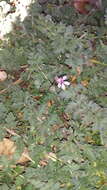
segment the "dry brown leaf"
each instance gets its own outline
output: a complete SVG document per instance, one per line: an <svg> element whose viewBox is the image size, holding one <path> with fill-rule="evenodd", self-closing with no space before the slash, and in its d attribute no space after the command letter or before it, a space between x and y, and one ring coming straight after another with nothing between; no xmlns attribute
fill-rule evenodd
<svg viewBox="0 0 107 190"><path fill-rule="evenodd" d="M13 141L9 140L11 139L4 138L3 141L0 142L0 155L3 155L8 156L9 159L12 159L13 154L15 153L16 147Z"/></svg>
<svg viewBox="0 0 107 190"><path fill-rule="evenodd" d="M59 125L53 125L51 130L53 131L51 132L55 132L60 128L62 127Z"/></svg>
<svg viewBox="0 0 107 190"><path fill-rule="evenodd" d="M86 142L91 143L95 143L91 136L86 136L85 139Z"/></svg>
<svg viewBox="0 0 107 190"><path fill-rule="evenodd" d="M82 74L81 73L81 69L78 65L77 70L78 75Z"/></svg>
<svg viewBox="0 0 107 190"><path fill-rule="evenodd" d="M54 153L55 151L56 153L57 149L56 145L51 145L51 148Z"/></svg>
<svg viewBox="0 0 107 190"><path fill-rule="evenodd" d="M71 82L76 82L77 78L77 76L75 75L73 76L71 76Z"/></svg>
<svg viewBox="0 0 107 190"><path fill-rule="evenodd" d="M7 156L8 159L12 159L15 152L17 148L14 142L7 138L4 138L0 143L0 156L5 155L3 156ZM19 159L16 163L23 164L24 164L29 161L35 162L30 158L28 150L25 146L25 148ZM0 166L1 169L3 167L1 166Z"/></svg>
<svg viewBox="0 0 107 190"><path fill-rule="evenodd" d="M44 145L45 142L41 140L42 141L38 141L37 144L40 145Z"/></svg>
<svg viewBox="0 0 107 190"><path fill-rule="evenodd" d="M23 112L19 112L17 115L19 119L23 119Z"/></svg>
<svg viewBox="0 0 107 190"><path fill-rule="evenodd" d="M13 131L15 130L11 130L7 128L6 127L6 131L11 135L14 136L18 136L19 138L19 135L18 134Z"/></svg>
<svg viewBox="0 0 107 190"><path fill-rule="evenodd" d="M52 159L50 160L54 161L57 161L57 157L55 153L51 152L49 152L49 153L45 155L46 160Z"/></svg>
<svg viewBox="0 0 107 190"><path fill-rule="evenodd" d="M25 148L23 153L22 154L20 158L17 162L17 163L22 164L23 164L29 161L34 161L29 157L29 153L27 148Z"/></svg>
<svg viewBox="0 0 107 190"><path fill-rule="evenodd" d="M54 101L53 100L49 100L47 103L48 107L51 107L54 103Z"/></svg>
<svg viewBox="0 0 107 190"><path fill-rule="evenodd" d="M47 153L46 153L43 159L44 160L40 160L39 165L40 166L44 167L48 165L49 160L51 160L55 162L56 160L57 162L57 158L55 153L51 152Z"/></svg>
<svg viewBox="0 0 107 190"><path fill-rule="evenodd" d="M48 162L45 160L41 160L39 163L39 165L43 167L47 166Z"/></svg>
<svg viewBox="0 0 107 190"><path fill-rule="evenodd" d="M19 84L23 82L23 80L19 78L19 79L12 83L15 85Z"/></svg>
<svg viewBox="0 0 107 190"><path fill-rule="evenodd" d="M70 78L71 83L74 87L75 86L77 85L77 75L71 75Z"/></svg>
<svg viewBox="0 0 107 190"><path fill-rule="evenodd" d="M40 100L43 95L42 94L38 96L34 96L32 97L36 100Z"/></svg>
<svg viewBox="0 0 107 190"><path fill-rule="evenodd" d="M71 120L70 119L70 115L67 113L63 113L62 115L62 119L66 120L67 121Z"/></svg>
<svg viewBox="0 0 107 190"><path fill-rule="evenodd" d="M63 188L67 185L65 184L61 184L60 187Z"/></svg>
<svg viewBox="0 0 107 190"><path fill-rule="evenodd" d="M89 86L88 85L88 81L86 80L82 81L81 80L81 84L85 87Z"/></svg>

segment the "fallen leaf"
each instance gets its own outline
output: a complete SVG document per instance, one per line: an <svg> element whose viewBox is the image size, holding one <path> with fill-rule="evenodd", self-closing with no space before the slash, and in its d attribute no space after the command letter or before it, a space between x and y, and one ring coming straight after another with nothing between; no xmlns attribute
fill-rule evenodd
<svg viewBox="0 0 107 190"><path fill-rule="evenodd" d="M67 121L71 120L70 119L70 115L66 113L63 113L62 116L63 119Z"/></svg>
<svg viewBox="0 0 107 190"><path fill-rule="evenodd" d="M42 94L38 96L34 96L32 97L36 100L40 100L43 95Z"/></svg>
<svg viewBox="0 0 107 190"><path fill-rule="evenodd" d="M89 143L95 143L91 136L86 136L85 139L86 142Z"/></svg>
<svg viewBox="0 0 107 190"><path fill-rule="evenodd" d="M82 81L81 80L81 84L85 87L87 87L89 82L86 80Z"/></svg>
<svg viewBox="0 0 107 190"><path fill-rule="evenodd" d="M19 79L13 82L14 85L17 85L23 82L23 80L19 78Z"/></svg>
<svg viewBox="0 0 107 190"><path fill-rule="evenodd" d="M77 76L75 75L73 76L71 76L71 82L76 82L77 78Z"/></svg>
<svg viewBox="0 0 107 190"><path fill-rule="evenodd" d="M27 148L25 148L23 153L22 154L20 158L17 162L17 163L22 164L26 163L26 162L30 161L35 162L29 157L29 153Z"/></svg>
<svg viewBox="0 0 107 190"><path fill-rule="evenodd" d="M13 131L15 130L11 130L7 128L6 127L6 131L11 135L14 136L18 136L19 138L19 135L18 134Z"/></svg>
<svg viewBox="0 0 107 190"><path fill-rule="evenodd" d="M51 132L55 132L60 128L62 127L59 125L53 125L51 130L53 131Z"/></svg>
<svg viewBox="0 0 107 190"><path fill-rule="evenodd" d="M49 160L51 160L55 162L56 160L57 162L57 158L55 153L51 152L48 153L47 152L42 160L40 160L39 165L40 166L44 167L48 165Z"/></svg>
<svg viewBox="0 0 107 190"><path fill-rule="evenodd" d="M11 139L4 138L3 141L0 142L0 155L3 155L8 156L9 159L12 159L13 154L15 153L16 147L13 141L9 140Z"/></svg>
<svg viewBox="0 0 107 190"><path fill-rule="evenodd" d="M40 140L42 141L38 141L37 144L40 145L44 145L44 141Z"/></svg>
<svg viewBox="0 0 107 190"><path fill-rule="evenodd" d="M14 154L17 149L17 147L13 141L7 138L4 138L0 143L0 156L5 155L3 156L7 156L8 159L12 160ZM16 165L17 163L21 164L24 164L29 161L32 161L34 164L34 162L29 155L28 149L25 147L23 152L20 157L18 161L16 161ZM2 165L0 165L0 168L2 168Z"/></svg>
<svg viewBox="0 0 107 190"><path fill-rule="evenodd" d="M23 119L23 112L19 112L17 115L19 119Z"/></svg>
<svg viewBox="0 0 107 190"><path fill-rule="evenodd" d="M48 107L51 107L54 103L54 101L53 100L49 100L47 103Z"/></svg>
<svg viewBox="0 0 107 190"><path fill-rule="evenodd" d="M51 159L53 161L57 161L57 157L55 153L51 152L50 151L47 155L46 153L46 158L47 160Z"/></svg>
<svg viewBox="0 0 107 190"><path fill-rule="evenodd" d="M82 74L81 73L81 68L78 66L76 70L77 70L78 75Z"/></svg>
<svg viewBox="0 0 107 190"><path fill-rule="evenodd" d="M39 163L39 165L43 167L47 166L48 162L45 160L41 160Z"/></svg>
<svg viewBox="0 0 107 190"><path fill-rule="evenodd" d="M55 151L56 153L57 149L56 145L51 145L51 148L54 153Z"/></svg>
<svg viewBox="0 0 107 190"><path fill-rule="evenodd" d="M67 185L63 183L63 184L60 185L61 188L63 188Z"/></svg>

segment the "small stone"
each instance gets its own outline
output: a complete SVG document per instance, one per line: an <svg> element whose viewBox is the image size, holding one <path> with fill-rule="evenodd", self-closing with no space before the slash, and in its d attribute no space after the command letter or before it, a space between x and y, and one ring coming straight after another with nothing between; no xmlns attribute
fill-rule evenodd
<svg viewBox="0 0 107 190"><path fill-rule="evenodd" d="M4 71L0 71L0 82L2 82L6 80L7 78L7 73Z"/></svg>

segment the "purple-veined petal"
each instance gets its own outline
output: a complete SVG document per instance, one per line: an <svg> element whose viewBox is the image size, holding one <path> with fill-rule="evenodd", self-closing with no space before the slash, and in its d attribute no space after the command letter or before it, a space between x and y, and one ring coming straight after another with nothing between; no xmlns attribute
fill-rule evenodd
<svg viewBox="0 0 107 190"><path fill-rule="evenodd" d="M63 81L63 79L61 77L57 78L59 77L55 77L55 80L56 82L61 84Z"/></svg>

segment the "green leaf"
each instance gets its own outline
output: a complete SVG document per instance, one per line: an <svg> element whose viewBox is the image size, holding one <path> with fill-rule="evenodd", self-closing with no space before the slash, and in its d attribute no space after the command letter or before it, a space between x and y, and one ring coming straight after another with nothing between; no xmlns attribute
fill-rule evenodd
<svg viewBox="0 0 107 190"><path fill-rule="evenodd" d="M9 187L5 184L1 185L0 186L0 190L9 190Z"/></svg>

